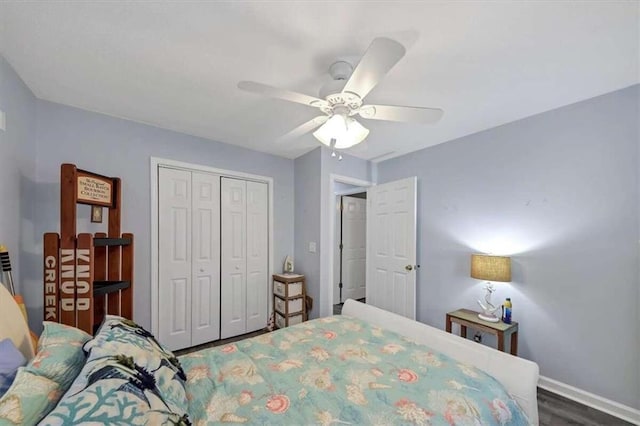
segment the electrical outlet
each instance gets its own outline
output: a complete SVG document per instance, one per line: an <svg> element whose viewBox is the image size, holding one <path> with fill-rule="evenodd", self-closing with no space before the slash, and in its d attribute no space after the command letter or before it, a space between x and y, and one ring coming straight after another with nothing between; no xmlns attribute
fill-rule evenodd
<svg viewBox="0 0 640 426"><path fill-rule="evenodd" d="M309 252L312 253L316 253L316 242L309 242Z"/></svg>
<svg viewBox="0 0 640 426"><path fill-rule="evenodd" d="M0 110L0 131L5 131L6 129L6 116L4 112L5 111Z"/></svg>
<svg viewBox="0 0 640 426"><path fill-rule="evenodd" d="M473 338L475 342L481 343L482 341L482 337L481 333L477 332L476 331Z"/></svg>

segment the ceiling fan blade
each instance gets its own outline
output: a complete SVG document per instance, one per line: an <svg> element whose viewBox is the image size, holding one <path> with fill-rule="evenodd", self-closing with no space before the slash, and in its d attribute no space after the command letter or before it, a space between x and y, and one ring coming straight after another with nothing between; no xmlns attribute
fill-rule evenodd
<svg viewBox="0 0 640 426"><path fill-rule="evenodd" d="M329 117L325 115L321 115L310 120L295 128L289 132L282 136L277 139L278 143L290 141L299 137L313 130L323 124L327 121Z"/></svg>
<svg viewBox="0 0 640 426"><path fill-rule="evenodd" d="M298 103L304 104L309 106L321 108L321 107L328 106L327 102L319 98L283 89L278 88L260 83L249 81L242 81L237 84L239 89L254 93Z"/></svg>
<svg viewBox="0 0 640 426"><path fill-rule="evenodd" d="M364 118L369 119L393 121L406 122L429 123L434 123L440 120L444 113L443 109L433 108L412 107L404 106L376 105L365 105L360 108L359 115Z"/></svg>
<svg viewBox="0 0 640 426"><path fill-rule="evenodd" d="M365 97L395 65L405 54L406 50L401 44L393 40L386 38L375 38L358 64L345 86L342 92L348 92L357 94L361 99Z"/></svg>

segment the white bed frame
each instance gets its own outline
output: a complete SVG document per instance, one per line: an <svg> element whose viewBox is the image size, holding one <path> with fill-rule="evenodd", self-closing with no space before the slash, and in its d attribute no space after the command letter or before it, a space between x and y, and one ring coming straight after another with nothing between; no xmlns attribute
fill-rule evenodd
<svg viewBox="0 0 640 426"><path fill-rule="evenodd" d="M349 299L345 303L342 310L342 314L354 317L390 330L424 344L461 362L473 365L486 372L501 382L527 415L532 425L538 425L537 387L539 372L539 368L537 364L471 341L430 326L423 324L384 310Z"/></svg>

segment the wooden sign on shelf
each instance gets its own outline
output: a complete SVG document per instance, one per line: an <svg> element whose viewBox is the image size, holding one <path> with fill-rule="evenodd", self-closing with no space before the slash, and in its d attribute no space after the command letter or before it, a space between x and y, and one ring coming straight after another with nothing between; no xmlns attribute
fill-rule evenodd
<svg viewBox="0 0 640 426"><path fill-rule="evenodd" d="M113 179L98 175L79 170L77 172L77 193L76 197L78 203L103 206L108 207L112 207L113 201Z"/></svg>
<svg viewBox="0 0 640 426"><path fill-rule="evenodd" d="M76 299L77 327L83 330L93 330L93 298L92 287L94 279L93 263L94 251L92 235L87 233L78 234L77 242L76 257Z"/></svg>
<svg viewBox="0 0 640 426"><path fill-rule="evenodd" d="M56 233L44 233L44 245L43 249L44 253L44 320L58 322L59 316L58 295L60 278L59 275L60 272L58 263L59 257L59 235Z"/></svg>

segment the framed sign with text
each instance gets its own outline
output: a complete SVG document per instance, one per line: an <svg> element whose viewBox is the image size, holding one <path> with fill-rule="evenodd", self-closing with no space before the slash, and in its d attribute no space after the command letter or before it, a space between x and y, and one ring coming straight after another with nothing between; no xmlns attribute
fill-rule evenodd
<svg viewBox="0 0 640 426"><path fill-rule="evenodd" d="M77 179L77 202L85 204L109 207L111 207L113 203L113 180L106 177L78 170Z"/></svg>

